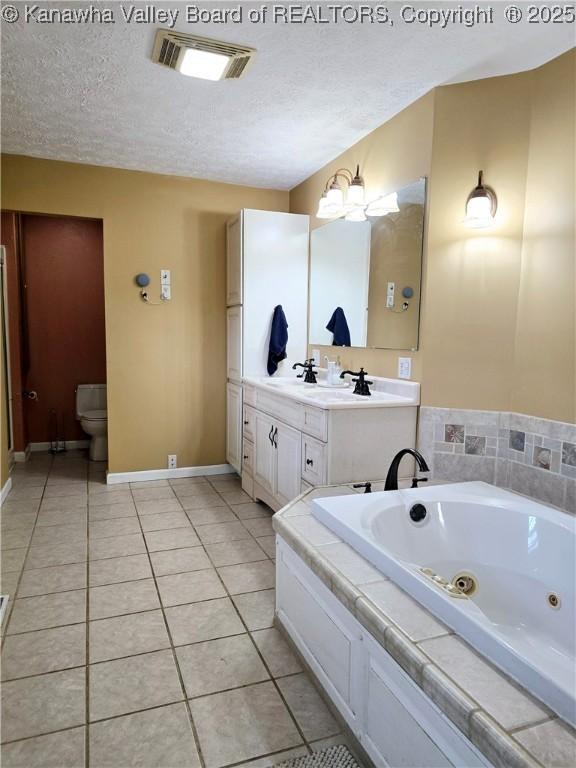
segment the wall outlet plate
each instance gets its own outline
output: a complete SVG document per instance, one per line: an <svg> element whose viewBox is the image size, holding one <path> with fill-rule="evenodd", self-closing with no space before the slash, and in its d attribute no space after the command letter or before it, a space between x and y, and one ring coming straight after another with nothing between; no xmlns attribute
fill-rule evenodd
<svg viewBox="0 0 576 768"><path fill-rule="evenodd" d="M408 357L398 357L398 378L405 379L411 379L411 369L412 359Z"/></svg>
<svg viewBox="0 0 576 768"><path fill-rule="evenodd" d="M163 301L167 301L171 300L171 286L169 285L162 285L161 288L161 298Z"/></svg>
<svg viewBox="0 0 576 768"><path fill-rule="evenodd" d="M168 469L176 469L177 467L177 455L168 455Z"/></svg>
<svg viewBox="0 0 576 768"><path fill-rule="evenodd" d="M320 367L320 350L316 349L312 349L312 359L314 360L314 364L316 367Z"/></svg>
<svg viewBox="0 0 576 768"><path fill-rule="evenodd" d="M387 282L387 289L386 308L393 308L395 304L395 282Z"/></svg>
<svg viewBox="0 0 576 768"><path fill-rule="evenodd" d="M161 272L161 284L162 286L166 285L170 285L171 279L170 270L162 269Z"/></svg>

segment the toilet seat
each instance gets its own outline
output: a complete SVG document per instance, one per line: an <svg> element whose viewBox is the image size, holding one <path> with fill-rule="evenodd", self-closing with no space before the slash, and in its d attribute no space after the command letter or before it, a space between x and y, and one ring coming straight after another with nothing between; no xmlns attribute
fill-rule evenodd
<svg viewBox="0 0 576 768"><path fill-rule="evenodd" d="M82 414L81 418L90 421L102 421L107 420L107 410L89 410Z"/></svg>

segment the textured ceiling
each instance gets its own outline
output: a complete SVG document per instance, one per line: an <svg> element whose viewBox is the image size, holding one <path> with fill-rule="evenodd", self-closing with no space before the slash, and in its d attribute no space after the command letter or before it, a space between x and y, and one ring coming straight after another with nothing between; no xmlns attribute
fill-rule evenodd
<svg viewBox="0 0 576 768"><path fill-rule="evenodd" d="M557 25L510 24L497 18L493 25L468 28L458 25L443 30L397 23L392 27L376 24L250 24L246 19L247 8L262 3L243 3L245 21L241 24L186 24L184 3L157 3L156 8L181 10L175 29L256 47L258 56L244 78L214 83L187 78L150 62L155 29L166 24L127 24L123 19L119 3L92 3L94 7L114 9L116 24L43 24L20 21L2 25L2 147L7 152L84 163L136 169L283 189L292 187L436 85L519 71L539 65L573 46L573 27ZM59 8L82 7L85 3L39 3L41 7ZM239 4L201 3L206 8Z"/></svg>

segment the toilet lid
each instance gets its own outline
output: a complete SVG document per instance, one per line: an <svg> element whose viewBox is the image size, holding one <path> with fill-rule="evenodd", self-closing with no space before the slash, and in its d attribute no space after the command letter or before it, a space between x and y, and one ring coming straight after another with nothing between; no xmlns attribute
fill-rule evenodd
<svg viewBox="0 0 576 768"><path fill-rule="evenodd" d="M90 420L103 420L107 419L107 410L88 410L83 414L83 418Z"/></svg>

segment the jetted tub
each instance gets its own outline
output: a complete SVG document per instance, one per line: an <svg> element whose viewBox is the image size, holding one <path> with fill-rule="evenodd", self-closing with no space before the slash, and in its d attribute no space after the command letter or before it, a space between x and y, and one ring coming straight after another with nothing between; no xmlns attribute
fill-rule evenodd
<svg viewBox="0 0 576 768"><path fill-rule="evenodd" d="M575 655L576 637L575 592L576 568L576 519L560 511L482 482L469 482L405 490L314 499L313 515L494 663L569 722L576 726L576 678ZM426 516L415 523L409 513L416 503L425 506ZM421 507L412 512L415 519L422 515Z"/></svg>

